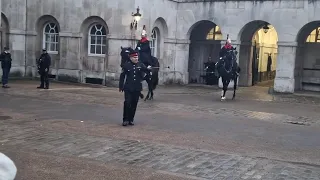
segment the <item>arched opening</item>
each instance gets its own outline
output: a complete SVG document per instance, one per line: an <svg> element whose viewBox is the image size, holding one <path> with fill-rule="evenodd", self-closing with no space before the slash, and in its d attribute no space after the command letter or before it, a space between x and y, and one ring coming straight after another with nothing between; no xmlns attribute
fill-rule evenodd
<svg viewBox="0 0 320 180"><path fill-rule="evenodd" d="M157 46L155 52L156 50L155 57L157 57L159 60L162 68L163 66L164 68L164 64L163 64L165 60L163 58L165 49L164 44L165 38L169 37L168 36L168 29L167 24L164 18L160 17L158 17L155 21L153 26L153 30L155 36L156 34L156 38L155 45ZM153 34L153 33L151 34L152 36Z"/></svg>
<svg viewBox="0 0 320 180"><path fill-rule="evenodd" d="M159 58L160 46L160 32L158 28L156 27L157 28L153 28L151 35L151 39L150 44L151 52L152 56Z"/></svg>
<svg viewBox="0 0 320 180"><path fill-rule="evenodd" d="M59 45L60 39L59 37L60 27L59 23L56 18L50 15L43 15L38 19L36 24L35 25L35 29L37 33L35 49L35 57L40 57L43 48L46 48L51 57L51 66L49 74L54 75L56 75L59 68L60 57L59 50L60 46Z"/></svg>
<svg viewBox="0 0 320 180"><path fill-rule="evenodd" d="M320 21L316 21L307 24L301 29L297 37L297 41L298 45L296 52L295 77L295 89L299 90L320 91L320 53L319 48L320 50Z"/></svg>
<svg viewBox="0 0 320 180"><path fill-rule="evenodd" d="M42 48L46 48L49 54L58 54L59 52L59 37L60 27L58 22L56 18L50 15L45 15L41 17L37 20L36 26L36 30L38 34L37 41L36 56L38 56L41 54L41 50ZM59 57L58 56L54 58L54 59Z"/></svg>
<svg viewBox="0 0 320 180"><path fill-rule="evenodd" d="M239 65L241 69L239 80L239 85L244 86L252 86L257 85L271 87L269 86L273 86L276 72L277 57L278 51L278 37L276 29L270 24L264 21L252 21L244 26L240 34L241 45L240 43L239 61Z"/></svg>
<svg viewBox="0 0 320 180"><path fill-rule="evenodd" d="M9 47L9 22L6 16L2 13L1 14L1 19L0 36L0 45L1 51L2 51L4 47Z"/></svg>
<svg viewBox="0 0 320 180"><path fill-rule="evenodd" d="M218 84L218 80L215 76L214 73L208 74L205 69L209 62L213 64L218 60L219 54L221 47L222 33L220 27L214 23L210 21L200 21L194 25L190 31L190 39L191 43L189 49L189 60L188 64L189 78L189 83L205 84L210 85L214 85Z"/></svg>
<svg viewBox="0 0 320 180"><path fill-rule="evenodd" d="M107 55L108 47L107 35L109 34L109 30L107 25L105 21L100 17L96 16L91 16L84 20L81 26L81 32L83 35L83 47L82 45L83 52L82 56L87 57L88 55L93 56L100 56L104 57Z"/></svg>

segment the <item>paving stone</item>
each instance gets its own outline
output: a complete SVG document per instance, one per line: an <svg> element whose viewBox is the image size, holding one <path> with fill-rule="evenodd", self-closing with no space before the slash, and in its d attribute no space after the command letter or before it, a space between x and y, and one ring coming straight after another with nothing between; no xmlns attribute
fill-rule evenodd
<svg viewBox="0 0 320 180"><path fill-rule="evenodd" d="M58 133L49 131L44 133L36 129L29 129L27 135L21 126L13 125L11 126L0 126L0 142L2 141L5 146L13 146L28 149L37 149L38 151L75 156L106 162L114 162L122 164L137 166L186 175L207 179L257 179L270 180L283 179L287 180L294 179L319 179L320 175L320 167L287 163L271 160L215 153L198 150L185 149L180 147L169 146L129 140L119 140L76 134Z"/></svg>

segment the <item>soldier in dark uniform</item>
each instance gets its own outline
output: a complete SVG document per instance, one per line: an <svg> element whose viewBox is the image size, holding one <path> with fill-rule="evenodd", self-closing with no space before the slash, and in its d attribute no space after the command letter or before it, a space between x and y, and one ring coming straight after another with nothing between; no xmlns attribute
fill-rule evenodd
<svg viewBox="0 0 320 180"><path fill-rule="evenodd" d="M133 123L136 110L136 109L142 89L142 82L144 77L144 73L147 73L148 71L147 67L142 63L138 61L138 53L137 51L133 51L129 53L130 59L131 61L124 64L121 75L120 76L119 87L119 91L124 93L125 98L123 112L123 126L131 125L135 125Z"/></svg>
<svg viewBox="0 0 320 180"><path fill-rule="evenodd" d="M5 88L9 88L8 83L8 78L10 71L12 63L11 52L10 54L9 49L10 48L6 47L4 48L4 52L1 53L0 56L1 65L3 73L2 78L2 82L3 86L1 87Z"/></svg>
<svg viewBox="0 0 320 180"><path fill-rule="evenodd" d="M146 30L143 30L141 35L141 39L137 44L136 50L139 51L139 61L143 63L144 65L148 67L149 66L153 66L152 59L150 44L149 40L147 39L147 35Z"/></svg>
<svg viewBox="0 0 320 180"><path fill-rule="evenodd" d="M47 89L49 89L49 68L51 64L51 58L47 52L45 48L44 50L43 48L42 53L37 63L38 67L38 71L40 75L41 83L39 87L37 87L38 89L42 88Z"/></svg>

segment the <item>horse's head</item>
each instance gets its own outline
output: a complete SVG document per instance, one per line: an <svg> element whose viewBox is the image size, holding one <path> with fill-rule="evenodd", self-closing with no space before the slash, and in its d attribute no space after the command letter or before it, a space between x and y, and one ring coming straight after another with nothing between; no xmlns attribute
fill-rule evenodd
<svg viewBox="0 0 320 180"><path fill-rule="evenodd" d="M120 54L122 58L127 57L129 57L129 53L133 51L135 51L130 47L122 47L121 45L121 50Z"/></svg>
<svg viewBox="0 0 320 180"><path fill-rule="evenodd" d="M124 64L125 63L129 61L130 61L129 53L133 51L135 51L130 47L122 47L121 45L121 50L120 54L121 58L121 66L120 64L121 68Z"/></svg>
<svg viewBox="0 0 320 180"><path fill-rule="evenodd" d="M226 68L228 69L233 67L234 63L236 62L236 58L237 52L236 50L232 48L232 49L227 50L225 54L225 58L223 60L224 63L223 63L225 67Z"/></svg>

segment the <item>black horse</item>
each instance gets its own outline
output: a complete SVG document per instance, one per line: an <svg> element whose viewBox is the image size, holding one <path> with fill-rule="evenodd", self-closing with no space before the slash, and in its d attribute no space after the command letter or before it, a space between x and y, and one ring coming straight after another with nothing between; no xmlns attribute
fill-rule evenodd
<svg viewBox="0 0 320 180"><path fill-rule="evenodd" d="M233 95L232 99L235 99L236 92L237 86L237 81L239 76L240 70L240 69L237 62L237 56L236 58L237 52L235 48L227 51L225 56L220 58L218 62L216 64L216 68L218 73L218 77L220 76L222 79L223 86L223 90L221 96L221 101L226 100L225 95L229 85L230 81L234 81Z"/></svg>
<svg viewBox="0 0 320 180"><path fill-rule="evenodd" d="M144 101L148 100L152 100L153 98L154 93L153 92L156 88L158 84L159 80L159 71L160 65L158 59L155 57L151 56L152 68L150 71L150 74L146 74L144 80L146 80L146 81L148 85L148 93L144 100ZM121 65L119 66L123 67L123 66L126 62L130 61L129 55L129 51L130 52L134 50L130 47L121 47L121 54L120 52L121 58Z"/></svg>

